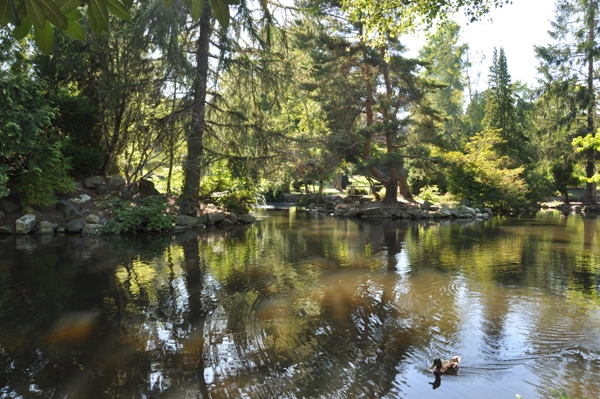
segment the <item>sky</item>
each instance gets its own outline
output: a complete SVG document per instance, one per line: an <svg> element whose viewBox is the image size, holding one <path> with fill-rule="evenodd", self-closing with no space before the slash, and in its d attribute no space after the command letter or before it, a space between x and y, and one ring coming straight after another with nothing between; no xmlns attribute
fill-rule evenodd
<svg viewBox="0 0 600 399"><path fill-rule="evenodd" d="M468 44L470 48L471 60L475 67L480 64L478 69L481 73L479 88L484 90L490 67L494 48L504 48L510 75L513 82L519 80L532 86L536 85L536 79L538 62L533 49L533 45L546 45L551 42L547 32L550 28L550 21L554 19L554 0L513 0L513 4L491 11L491 21L487 19L463 26L464 18L457 16L456 21L463 25L461 32L462 42ZM412 45L410 40L408 44L411 55L416 55L423 43L421 38L416 38ZM482 56L486 58L481 63Z"/></svg>

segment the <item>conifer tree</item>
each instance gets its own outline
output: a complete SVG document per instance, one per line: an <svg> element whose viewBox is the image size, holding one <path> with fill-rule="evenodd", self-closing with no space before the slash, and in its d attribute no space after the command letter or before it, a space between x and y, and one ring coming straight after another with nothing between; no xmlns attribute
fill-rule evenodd
<svg viewBox="0 0 600 399"><path fill-rule="evenodd" d="M582 137L595 132L597 113L597 95L599 88L597 84L597 73L600 60L600 44L596 39L600 25L600 9L598 0L558 0L555 9L555 17L550 34L553 42L546 46L536 47L537 56L540 61L539 71L542 75L543 92L540 100L545 106L542 111L552 143L564 151L564 155L572 155L570 144L575 137ZM595 151L583 151L587 182L583 203L596 203L596 185L593 180L595 172Z"/></svg>

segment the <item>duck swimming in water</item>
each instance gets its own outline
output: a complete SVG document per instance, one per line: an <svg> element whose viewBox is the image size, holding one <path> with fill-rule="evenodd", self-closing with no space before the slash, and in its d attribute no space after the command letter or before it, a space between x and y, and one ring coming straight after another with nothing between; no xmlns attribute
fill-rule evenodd
<svg viewBox="0 0 600 399"><path fill-rule="evenodd" d="M434 368L433 373L438 376L441 375L454 375L458 374L459 364L461 360L460 356L455 356L448 360L443 361L439 358L434 360L433 364L430 368Z"/></svg>

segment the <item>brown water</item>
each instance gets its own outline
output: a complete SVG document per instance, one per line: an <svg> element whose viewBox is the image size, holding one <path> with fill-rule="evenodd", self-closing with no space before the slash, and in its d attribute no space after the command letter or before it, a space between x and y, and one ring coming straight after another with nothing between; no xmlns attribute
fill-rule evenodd
<svg viewBox="0 0 600 399"><path fill-rule="evenodd" d="M255 225L225 232L218 229L158 238L7 237L0 241L0 398L436 398L514 398L517 393L528 399L552 397L551 389L563 390L572 397L600 398L600 222L594 219L545 213L529 218L453 223L376 222L313 216L293 210L260 211ZM427 368L435 357L448 358L454 355L462 356L460 376L443 376L438 387Z"/></svg>

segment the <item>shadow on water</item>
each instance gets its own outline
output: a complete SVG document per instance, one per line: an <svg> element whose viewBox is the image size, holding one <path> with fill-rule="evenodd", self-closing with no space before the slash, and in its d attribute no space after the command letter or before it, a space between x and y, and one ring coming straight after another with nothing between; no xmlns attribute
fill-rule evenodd
<svg viewBox="0 0 600 399"><path fill-rule="evenodd" d="M0 398L33 397L102 398L106 397L289 398L359 397L394 398L430 397L432 388L450 398L513 397L518 393L529 399L547 397L550 388L560 389L575 397L600 397L600 384L594 376L600 372L600 258L596 220L542 214L534 218L439 223L390 221L376 222L313 216L293 209L260 211L254 225L227 231L214 229L161 237L11 237L0 240L0 371ZM427 369L434 357L446 358L461 354L461 375L436 378Z"/></svg>

